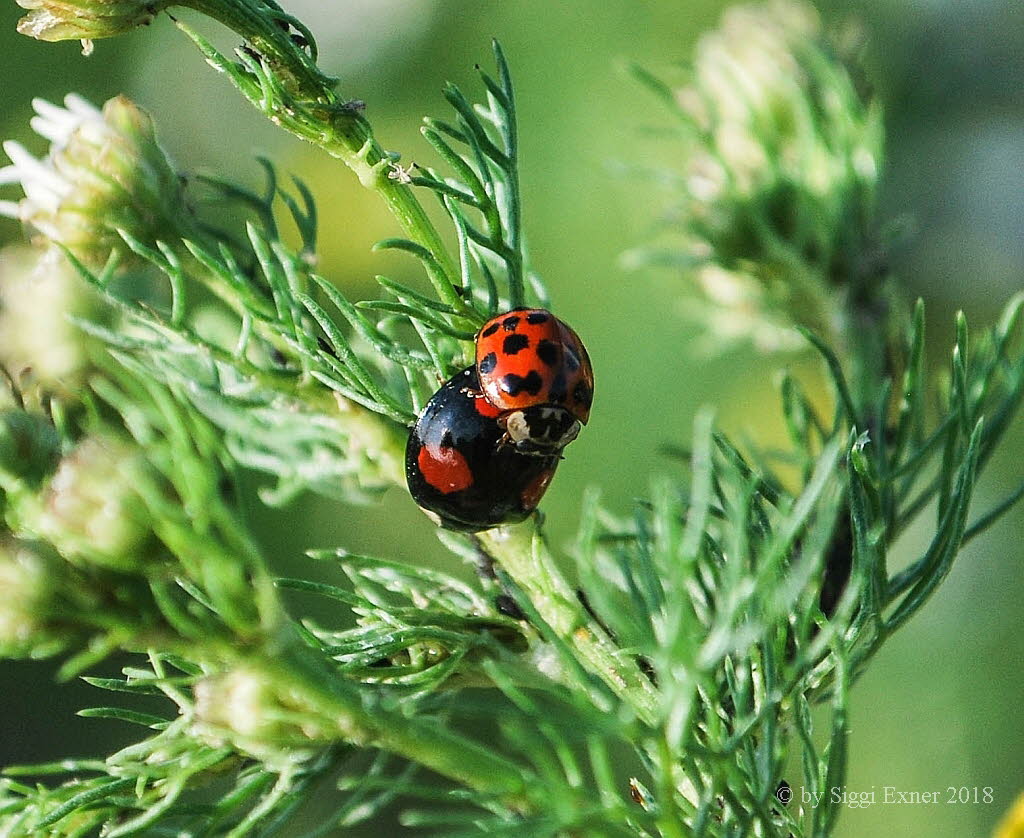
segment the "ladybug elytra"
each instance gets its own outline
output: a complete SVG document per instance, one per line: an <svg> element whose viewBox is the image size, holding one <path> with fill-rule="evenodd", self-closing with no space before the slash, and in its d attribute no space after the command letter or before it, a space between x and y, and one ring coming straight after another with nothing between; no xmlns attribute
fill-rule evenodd
<svg viewBox="0 0 1024 838"><path fill-rule="evenodd" d="M589 357L580 339L569 326L544 309L517 308L494 317L482 326L476 337L476 368L482 393L488 401L502 412L500 420L506 429L506 440L512 442L521 452L543 454L560 450L577 436L581 425L588 421L594 390L594 377Z"/></svg>

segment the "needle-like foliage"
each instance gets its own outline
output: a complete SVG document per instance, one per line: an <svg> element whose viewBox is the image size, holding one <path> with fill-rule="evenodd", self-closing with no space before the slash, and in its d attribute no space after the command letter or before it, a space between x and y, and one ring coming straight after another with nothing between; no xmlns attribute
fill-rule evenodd
<svg viewBox="0 0 1024 838"><path fill-rule="evenodd" d="M237 473L248 468L272 479L258 502L279 505L306 491L350 502L403 482L404 435L437 384L469 361L476 328L497 311L549 301L527 258L519 183L516 103L508 61L495 44L495 74L480 71L481 105L451 85L443 92L453 115L424 122L438 164L407 166L377 143L360 105L317 69L314 33L270 0L192 0L186 4L227 25L245 41L230 59L194 29L179 24L210 64L273 122L341 159L392 211L402 232L379 245L414 255L425 275L417 288L380 276L381 298L354 302L317 269L317 208L311 189L261 159L265 182L257 191L212 175L180 180L142 110L122 98L100 111L71 96L65 108L36 102L52 151L43 162L11 143L2 182L20 181L27 197L0 205L36 232L30 263L60 268L51 293L76 326L75 344L45 378L10 369L0 422L0 653L9 657L66 656L61 671L105 692L81 715L141 729L139 741L106 757L7 768L0 782L0 835L334 835L362 822L444 836L829 836L839 816L853 687L875 653L936 591L962 547L1024 496L1024 486L984 513L970 510L976 482L1024 397L1019 295L994 327L971 339L960 316L948 374L938 388L925 366L924 305L902 318L892 277L872 270L879 241L873 203L880 117L804 7L743 8L700 48L693 75L679 91L640 72L684 124L690 164L680 183L682 250L659 250L659 261L696 270L732 334L770 334L818 353L829 399L808 396L807 383L787 374L779 391L789 448L770 455L721 435L708 409L696 416L691 448L670 461L632 511L605 509L596 490L584 498L571 585L534 519L473 535L438 532L452 556L477 570L476 579L335 548L308 551L326 573L275 578L247 522ZM113 37L175 4L34 1L22 29L43 39ZM891 548L921 515L934 516L930 544L909 562ZM85 675L116 651L133 656L117 678ZM756 289L738 327L726 288ZM438 201L449 228L439 233L416 195ZM733 101L713 93L738 72L748 83ZM7 365L31 351L11 336L0 348ZM755 33L757 49L733 55L735 32ZM319 599L332 603L337 622L311 617ZM118 153L93 160L96 137Z"/></svg>

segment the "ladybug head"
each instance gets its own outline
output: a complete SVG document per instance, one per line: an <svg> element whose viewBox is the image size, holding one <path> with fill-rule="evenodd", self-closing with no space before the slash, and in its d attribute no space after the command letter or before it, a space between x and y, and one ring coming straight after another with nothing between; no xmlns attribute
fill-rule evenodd
<svg viewBox="0 0 1024 838"><path fill-rule="evenodd" d="M580 431L580 422L568 411L560 407L549 405L539 405L511 411L499 420L504 425L507 439L521 453L547 456L558 452L576 438Z"/></svg>

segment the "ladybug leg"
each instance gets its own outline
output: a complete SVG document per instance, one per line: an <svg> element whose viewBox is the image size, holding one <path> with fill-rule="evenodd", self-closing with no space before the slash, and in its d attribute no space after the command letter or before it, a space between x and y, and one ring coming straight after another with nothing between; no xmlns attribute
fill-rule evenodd
<svg viewBox="0 0 1024 838"><path fill-rule="evenodd" d="M515 447L515 443L506 427L504 432L497 442L495 447L499 450L510 446Z"/></svg>
<svg viewBox="0 0 1024 838"><path fill-rule="evenodd" d="M502 416L497 420L499 425L504 432L497 442L495 448L499 450L510 447L519 452L519 453L528 454L533 452L521 450L518 444L518 440L514 437L508 426L508 416Z"/></svg>

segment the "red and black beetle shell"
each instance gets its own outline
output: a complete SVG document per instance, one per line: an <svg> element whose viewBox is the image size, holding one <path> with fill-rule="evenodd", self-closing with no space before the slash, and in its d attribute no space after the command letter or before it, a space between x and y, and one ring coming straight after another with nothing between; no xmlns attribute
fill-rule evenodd
<svg viewBox="0 0 1024 838"><path fill-rule="evenodd" d="M556 452L549 455L523 454L507 442L505 430L498 420L501 412L482 397L475 367L469 367L452 377L428 401L410 434L406 450L406 478L411 495L420 507L437 517L442 526L453 530L477 531L524 520L537 506L554 474L560 458Z"/></svg>
<svg viewBox="0 0 1024 838"><path fill-rule="evenodd" d="M494 406L505 412L544 405L558 406L567 410L583 425L588 421L594 392L594 377L590 359L578 335L562 321L545 309L518 308L493 317L482 326L476 337L476 365L482 392Z"/></svg>

